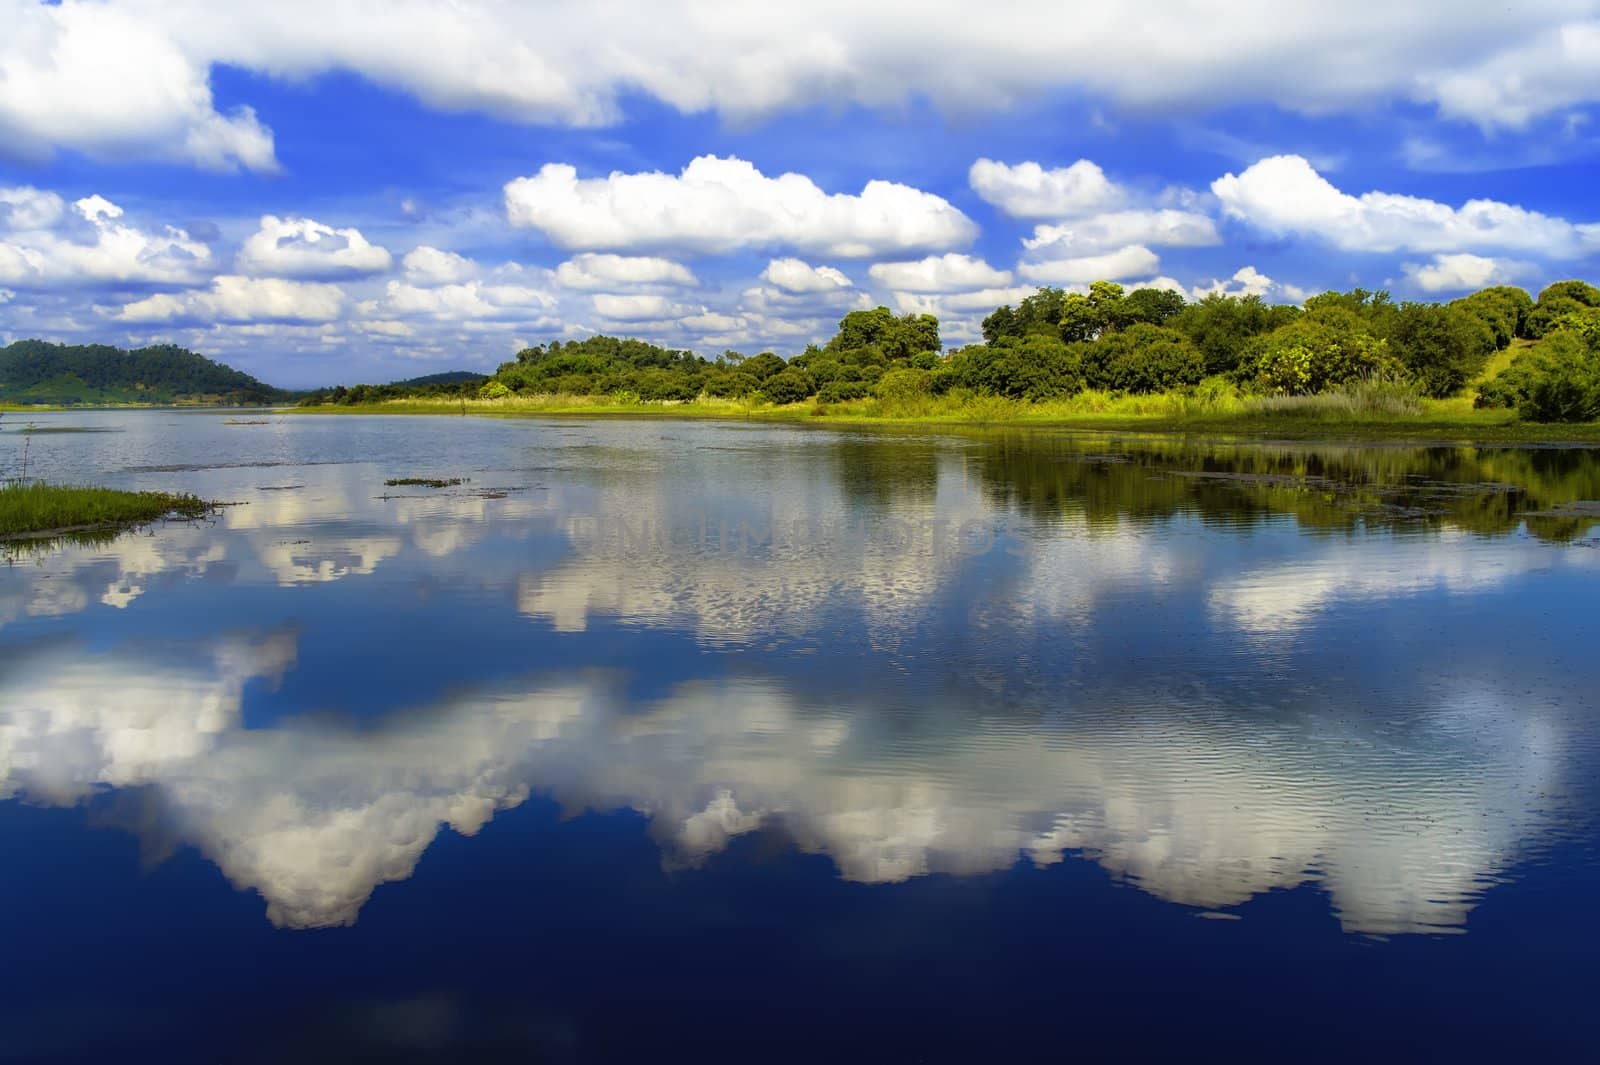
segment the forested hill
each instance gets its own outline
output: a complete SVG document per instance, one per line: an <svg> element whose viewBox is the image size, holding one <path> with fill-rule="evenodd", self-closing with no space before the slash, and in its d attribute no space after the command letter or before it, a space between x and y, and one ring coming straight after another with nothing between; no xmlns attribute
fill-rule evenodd
<svg viewBox="0 0 1600 1065"><path fill-rule="evenodd" d="M126 350L106 345L66 346L35 340L22 340L0 349L0 402L23 404L182 403L256 404L283 401L287 394L246 374L173 344Z"/></svg>

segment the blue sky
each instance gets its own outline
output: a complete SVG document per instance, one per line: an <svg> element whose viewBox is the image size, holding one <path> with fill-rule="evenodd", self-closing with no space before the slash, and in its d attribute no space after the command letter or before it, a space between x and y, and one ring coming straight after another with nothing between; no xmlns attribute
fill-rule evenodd
<svg viewBox="0 0 1600 1065"><path fill-rule="evenodd" d="M1240 0L1227 8L1174 2L1079 12L1054 3L817 3L794 8L712 2L544 4L279 0L258 10L182 0L0 1L0 339L183 344L285 386L378 380L459 368L489 369L527 343L604 331L697 349L796 352L858 306L938 313L947 345L972 341L984 313L1045 283L1073 287L1101 277L1178 288L1191 297L1216 288L1292 303L1328 287L1388 288L1401 298L1447 299L1482 285L1600 276L1600 209L1591 190L1600 143L1600 3L1534 0L1522 4L1330 5Z"/></svg>

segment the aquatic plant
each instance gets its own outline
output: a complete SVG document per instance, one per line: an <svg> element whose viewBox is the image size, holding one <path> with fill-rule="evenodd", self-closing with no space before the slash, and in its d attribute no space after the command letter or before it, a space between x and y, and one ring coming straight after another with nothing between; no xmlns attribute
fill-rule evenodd
<svg viewBox="0 0 1600 1065"><path fill-rule="evenodd" d="M97 487L58 485L16 480L0 486L0 539L73 531L77 532L142 525L165 518L197 519L209 514L215 506L193 495L158 492L133 492Z"/></svg>

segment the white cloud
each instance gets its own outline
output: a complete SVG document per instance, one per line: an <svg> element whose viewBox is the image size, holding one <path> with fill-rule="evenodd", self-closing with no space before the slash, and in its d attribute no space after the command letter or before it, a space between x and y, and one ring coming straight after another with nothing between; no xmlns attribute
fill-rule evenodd
<svg viewBox="0 0 1600 1065"><path fill-rule="evenodd" d="M1177 247L1202 247L1220 244L1221 238L1211 217L1196 212L1170 209L1117 211L1060 224L1036 225L1033 237L1024 239L1023 246L1038 257L1072 257L1098 253L1134 245Z"/></svg>
<svg viewBox="0 0 1600 1065"><path fill-rule="evenodd" d="M1017 270L1023 278L1037 282L1059 284L1084 284L1098 280L1117 281L1151 274L1159 268L1160 258L1146 247L1135 245L1105 254L1064 258L1020 263Z"/></svg>
<svg viewBox="0 0 1600 1065"><path fill-rule="evenodd" d="M478 267L472 260L455 253L424 245L416 248L406 254L402 260L402 266L407 280L415 285L430 286L463 282L477 275Z"/></svg>
<svg viewBox="0 0 1600 1065"><path fill-rule="evenodd" d="M1087 159L1081 159L1067 167L1046 170L1037 162L1027 161L1014 166L981 157L969 169L969 183L980 197L1015 218L1060 218L1084 215L1114 209L1127 199L1126 193L1109 180L1098 165Z"/></svg>
<svg viewBox="0 0 1600 1065"><path fill-rule="evenodd" d="M633 257L610 254L585 253L561 263L556 270L556 281L564 287L579 289L598 289L624 285L645 285L692 286L699 283L693 273L681 263L658 257Z"/></svg>
<svg viewBox="0 0 1600 1065"><path fill-rule="evenodd" d="M249 107L240 106L224 116L215 109L208 82L209 59L190 56L178 41L173 20L183 14L134 4L89 3L73 0L52 6L26 0L0 2L0 23L7 27L0 39L0 142L11 152L42 157L61 146L102 158L151 158L184 160L210 169L275 171L274 139Z"/></svg>
<svg viewBox="0 0 1600 1065"><path fill-rule="evenodd" d="M337 285L272 278L253 278L231 275L215 277L207 290L177 294L157 294L125 305L114 315L119 321L143 323L181 321L218 322L329 322L340 318L345 302L345 293Z"/></svg>
<svg viewBox="0 0 1600 1065"><path fill-rule="evenodd" d="M1531 268L1529 264L1510 260L1480 256L1468 253L1436 254L1429 264L1408 263L1403 265L1404 274L1421 290L1429 293L1460 292L1480 289L1491 286L1511 283L1517 275L1528 272Z"/></svg>
<svg viewBox="0 0 1600 1065"><path fill-rule="evenodd" d="M1208 285L1197 286L1187 294L1197 300L1213 294L1238 297L1251 295L1265 297L1278 291L1287 296L1293 291L1295 302L1305 299L1305 294L1291 286L1281 286L1271 278L1263 274L1252 265L1246 265L1238 270L1228 279L1215 279Z"/></svg>
<svg viewBox="0 0 1600 1065"><path fill-rule="evenodd" d="M680 306L660 295L633 294L626 295L610 294L597 294L591 298L595 310L605 318L620 321L657 321L677 316L681 310Z"/></svg>
<svg viewBox="0 0 1600 1065"><path fill-rule="evenodd" d="M299 278L326 278L383 272L393 264L387 249L373 245L355 228L336 229L308 218L284 218L265 214L260 220L258 230L244 242L237 263L239 271L247 274Z"/></svg>
<svg viewBox="0 0 1600 1065"><path fill-rule="evenodd" d="M1596 100L1595 70L1600 69L1600 20L1591 19L1541 27L1531 39L1487 57L1467 67L1424 73L1419 79L1426 97L1436 101L1442 114L1476 122L1487 129L1497 126L1521 128L1540 116Z"/></svg>
<svg viewBox="0 0 1600 1065"><path fill-rule="evenodd" d="M1494 200L1470 200L1459 208L1423 198L1372 191L1357 197L1342 192L1326 180L1303 157L1288 155L1261 160L1238 175L1228 173L1211 186L1229 216L1269 232L1301 234L1324 240L1341 250L1363 252L1454 252L1481 249L1514 250L1560 258L1576 258L1600 249L1600 224L1580 225Z"/></svg>
<svg viewBox="0 0 1600 1065"><path fill-rule="evenodd" d="M45 230L55 227L65 214L65 204L62 198L54 193L28 186L0 188L0 232Z"/></svg>
<svg viewBox="0 0 1600 1065"><path fill-rule="evenodd" d="M838 269L828 266L814 267L799 259L790 257L772 260L760 276L765 281L786 293L795 294L824 293L851 288L853 282Z"/></svg>
<svg viewBox="0 0 1600 1065"><path fill-rule="evenodd" d="M646 94L681 112L754 116L824 104L893 107L916 98L971 112L1066 90L1132 109L1209 108L1262 102L1315 114L1413 100L1486 126L1513 125L1600 99L1593 71L1600 56L1600 29L1592 4L1576 0L1524 0L1520 4L1414 5L1359 0L1338 7L1304 0L1240 0L1223 19L1205 5L1171 1L1148 4L1133 17L1112 8L1061 15L1059 3L1025 0L984 10L981 20L960 0L868 4L830 0L795 7L702 5L689 0L659 0L646 17L619 0L551 8L500 1L405 0L386 6L380 33L366 4L303 0L244 5L182 0L123 0L113 3L0 1L0 143L36 156L62 146L109 158L156 156L220 168L273 169L273 136L247 107L219 113L207 80L215 63L300 82L334 70L349 71L436 108L485 112L513 120L590 126L619 120L624 94Z"/></svg>
<svg viewBox="0 0 1600 1065"><path fill-rule="evenodd" d="M122 221L123 209L96 194L67 205L57 194L30 187L0 188L0 282L25 287L98 282L129 283L193 283L200 280L212 257L209 247L178 228L168 227L159 232L142 229Z"/></svg>
<svg viewBox="0 0 1600 1065"><path fill-rule="evenodd" d="M461 319L512 319L533 321L545 319L556 306L556 300L546 290L518 284L495 284L479 281L423 287L392 279L387 283L383 300L372 308L373 312L401 318L422 317L445 321Z"/></svg>
<svg viewBox="0 0 1600 1065"><path fill-rule="evenodd" d="M868 273L874 281L883 286L897 291L931 293L951 292L1008 286L1014 278L1011 272L996 269L981 259L961 254L950 253L942 256L931 256L918 261L882 263L871 266Z"/></svg>
<svg viewBox="0 0 1600 1065"><path fill-rule="evenodd" d="M403 322L379 319L364 321L356 323L356 328L361 332L377 336L392 338L409 338L415 335L415 330L409 325Z"/></svg>
<svg viewBox="0 0 1600 1065"><path fill-rule="evenodd" d="M614 250L664 248L713 253L779 245L852 258L901 251L945 248L970 242L978 234L975 224L943 198L905 185L879 180L869 181L859 195L826 193L806 176L792 172L769 178L743 159L708 156L696 157L680 174L614 172L607 177L580 179L574 166L548 163L535 176L515 179L505 186L505 206L511 224L538 228L560 247Z"/></svg>

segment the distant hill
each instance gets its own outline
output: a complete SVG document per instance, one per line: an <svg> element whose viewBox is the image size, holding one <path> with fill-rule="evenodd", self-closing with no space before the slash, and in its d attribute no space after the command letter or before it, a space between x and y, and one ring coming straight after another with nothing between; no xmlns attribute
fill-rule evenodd
<svg viewBox="0 0 1600 1065"><path fill-rule="evenodd" d="M489 375L465 371L449 371L389 383L389 387L406 389L425 388L438 385L480 384L488 381Z"/></svg>
<svg viewBox="0 0 1600 1065"><path fill-rule="evenodd" d="M282 402L289 395L244 373L175 345L163 345L127 350L105 345L70 346L25 339L0 349L0 403L62 405L124 403L191 403L252 404Z"/></svg>
<svg viewBox="0 0 1600 1065"><path fill-rule="evenodd" d="M300 394L299 405L306 406L368 404L400 399L437 399L475 395L489 376L484 374L464 371L449 371L379 385L361 384L320 389Z"/></svg>

